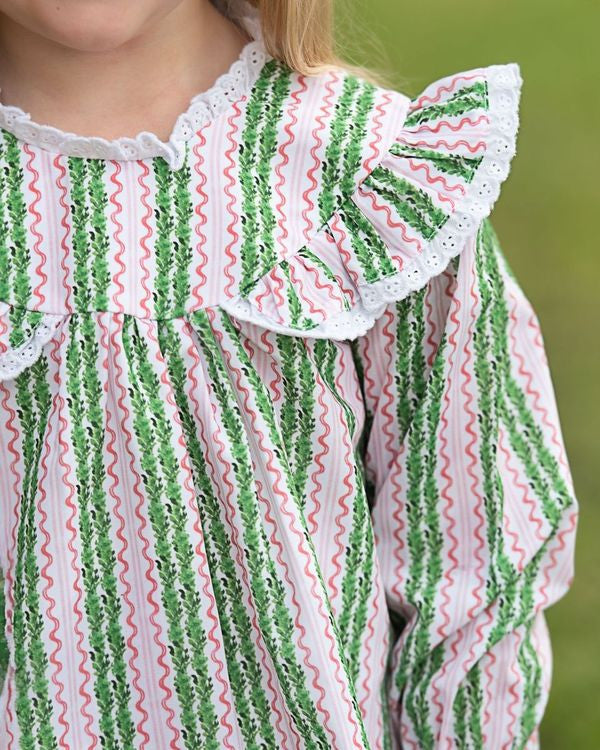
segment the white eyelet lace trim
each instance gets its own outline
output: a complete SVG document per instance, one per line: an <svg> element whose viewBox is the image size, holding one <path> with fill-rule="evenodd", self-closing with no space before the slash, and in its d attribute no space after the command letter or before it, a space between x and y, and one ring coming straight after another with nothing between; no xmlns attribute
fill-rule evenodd
<svg viewBox="0 0 600 750"><path fill-rule="evenodd" d="M41 353L43 346L48 343L60 322L64 319L64 315L45 313L28 340L16 348L8 350L0 355L0 381L14 378L37 360Z"/></svg>
<svg viewBox="0 0 600 750"><path fill-rule="evenodd" d="M122 137L111 140L92 136L84 136L32 121L31 115L18 107L0 103L0 126L20 139L49 151L74 156L115 160L134 160L162 156L172 169L180 169L184 162L187 142L202 127L228 109L232 103L239 100L249 91L269 57L260 38L256 38L246 44L238 58L230 67L228 71L220 76L211 88L194 96L191 100L187 110L179 115L169 139L166 143L152 132L142 131L134 137ZM248 27L256 34L256 27L249 18Z"/></svg>
<svg viewBox="0 0 600 750"><path fill-rule="evenodd" d="M292 336L341 340L350 339L362 335L373 326L378 317L383 313L385 305L382 305L380 310L372 311L368 310L359 302L350 310L339 313L324 321L314 328L304 330L283 325L266 316L259 311L246 299L239 295L218 305L226 312L239 320L248 322L276 332Z"/></svg>
<svg viewBox="0 0 600 750"><path fill-rule="evenodd" d="M352 339L365 334L383 313L387 304L400 300L423 286L446 268L451 259L461 252L468 237L477 231L481 221L489 215L500 191L500 185L508 176L511 160L514 155L519 122L518 107L522 82L518 64L509 64L489 66L488 85L490 132L488 146L473 182L469 184L467 194L456 212L451 216L435 238L427 245L420 258L409 263L397 273L373 283L359 285L360 301L350 310L334 315L314 328L303 331L283 326L266 317L239 295L219 306L235 317L289 335L317 338Z"/></svg>

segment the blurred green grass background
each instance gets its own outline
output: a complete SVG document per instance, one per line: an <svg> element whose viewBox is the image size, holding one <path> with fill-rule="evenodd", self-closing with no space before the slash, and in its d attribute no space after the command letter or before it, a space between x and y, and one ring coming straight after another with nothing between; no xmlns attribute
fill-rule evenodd
<svg viewBox="0 0 600 750"><path fill-rule="evenodd" d="M595 223L600 214L600 54L598 50L600 3L596 0L470 0L405 3L398 0L336 0L341 49L345 57L384 73L388 84L413 97L437 78L486 64L519 62L523 81L517 154L492 217L506 256L540 319L568 454L580 506L575 579L569 594L547 611L554 656L552 688L541 732L543 750L595 750L600 747L600 586L598 580L600 549L599 413L600 353L599 233Z"/></svg>

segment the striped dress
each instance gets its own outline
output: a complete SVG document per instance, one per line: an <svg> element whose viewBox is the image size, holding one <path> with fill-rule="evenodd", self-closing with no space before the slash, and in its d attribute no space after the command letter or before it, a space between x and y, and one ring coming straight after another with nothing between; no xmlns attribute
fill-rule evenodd
<svg viewBox="0 0 600 750"><path fill-rule="evenodd" d="M539 323L502 253L488 216L515 151L521 78L516 64L483 67L438 80L413 99L338 70L307 77L290 71L253 40L216 86L192 99L166 143L150 133L106 142L39 125L17 107L0 107L0 566L2 574L0 745L1 750L370 750L538 748L538 727L548 696L552 660L543 612L570 584L577 509Z"/></svg>

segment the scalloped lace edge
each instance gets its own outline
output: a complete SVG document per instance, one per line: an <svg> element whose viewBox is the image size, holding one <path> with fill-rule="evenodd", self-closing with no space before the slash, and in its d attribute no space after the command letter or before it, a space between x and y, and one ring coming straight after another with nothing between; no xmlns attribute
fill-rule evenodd
<svg viewBox="0 0 600 750"><path fill-rule="evenodd" d="M50 341L58 326L65 316L60 314L45 313L40 321L36 326L31 336L24 343L17 347L8 349L0 355L0 381L15 378L38 359L44 346Z"/></svg>
<svg viewBox="0 0 600 750"><path fill-rule="evenodd" d="M488 85L490 128L488 143L492 144L496 138L509 143L509 148L496 155L486 151L474 180L469 185L467 195L434 239L426 246L421 257L412 261L396 273L375 282L358 286L360 300L352 309L332 316L312 329L300 330L280 325L258 311L242 296L238 295L219 306L235 317L285 334L313 338L351 339L364 335L383 313L388 303L398 301L421 288L432 278L444 270L452 258L460 254L468 237L478 230L481 221L489 215L499 195L501 185L508 177L511 161L514 156L519 125L518 110L522 80L518 63L489 66Z"/></svg>
<svg viewBox="0 0 600 750"><path fill-rule="evenodd" d="M109 140L98 136L85 136L33 121L30 114L17 106L0 103L0 126L26 142L52 152L87 158L102 158L114 160L134 160L162 156L172 169L180 169L185 160L186 144L197 131L226 111L233 103L241 99L257 79L260 71L269 58L253 18L246 18L244 24L253 37L242 49L238 57L210 88L192 97L186 111L178 116L168 141L163 141L153 132L143 131L132 137L124 136Z"/></svg>
<svg viewBox="0 0 600 750"><path fill-rule="evenodd" d="M350 310L334 315L313 328L303 329L294 328L280 324L256 310L249 301L239 295L225 302L221 302L218 306L237 319L266 328L275 332L293 336L343 340L357 337L367 332L374 324L385 308L385 304L374 310L367 310L360 301Z"/></svg>

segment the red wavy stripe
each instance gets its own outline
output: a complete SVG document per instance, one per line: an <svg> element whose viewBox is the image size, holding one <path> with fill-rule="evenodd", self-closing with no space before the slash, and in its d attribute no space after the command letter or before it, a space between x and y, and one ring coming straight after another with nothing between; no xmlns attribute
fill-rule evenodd
<svg viewBox="0 0 600 750"><path fill-rule="evenodd" d="M69 216L70 218L70 207L66 200L67 194L67 189L63 181L66 175L66 170L62 162L64 157L59 153L55 158L53 164L59 173L56 177L56 184L60 191L60 198L59 202L63 212L61 219L61 227L65 230L61 242L62 255L61 260L61 268L63 272L62 284L65 290L65 299L64 304L70 314L73 310L70 302L71 292L71 288L68 282L70 271L68 266L69 250L67 241L70 231Z"/></svg>
<svg viewBox="0 0 600 750"><path fill-rule="evenodd" d="M380 590L377 564L375 567L375 574L372 579L374 586L374 593L372 601L372 607L366 607L371 610L371 615L368 620L366 626L367 634L364 643L364 656L361 661L365 674L361 684L363 691L363 696L359 703L363 717L367 717L367 702L371 694L371 688L370 686L373 672L371 665L373 650L371 643L375 635L375 629L373 623L377 622L379 618L379 594ZM384 637L387 642L387 628ZM382 717L380 711L379 719ZM385 643L383 649L385 652ZM382 665L380 662L380 669Z"/></svg>
<svg viewBox="0 0 600 750"><path fill-rule="evenodd" d="M377 336L365 336L358 339L357 343L364 362L363 373L363 377L367 398L367 405L370 411L374 411L376 407L378 396L378 392L376 379L372 376L375 366L374 357L371 356L370 351L371 348L377 340ZM377 321L373 333L374 335L379 324ZM391 311L386 311L385 315L390 315ZM378 352L374 352L375 358Z"/></svg>
<svg viewBox="0 0 600 750"><path fill-rule="evenodd" d="M195 299L198 307L204 307L205 301L200 291L207 281L207 277L204 271L208 263L208 256L204 250L207 240L206 236L202 230L208 220L204 209L208 202L208 194L204 189L208 179L203 169L204 161L203 151L206 144L206 140L203 127L197 133L198 138L193 148L193 152L196 158L194 167L199 179L196 189L199 199L193 209L198 219L195 229L198 240L196 245L199 261L194 270L199 282L192 288L192 295Z"/></svg>
<svg viewBox="0 0 600 750"><path fill-rule="evenodd" d="M385 455L389 457L388 465L380 468L384 473L391 468L397 448L397 437L392 427L396 420L393 388L394 384L394 377L393 370L395 366L394 351L396 336L395 328L397 323L396 316L392 310L388 308L383 315L383 323L381 327L381 337L380 342L383 347L383 357L385 362L390 363L381 387L382 398L378 402L378 409L385 420L381 426L381 431L385 436ZM395 486L399 489L399 484Z"/></svg>
<svg viewBox="0 0 600 750"><path fill-rule="evenodd" d="M306 294L304 285L301 279L296 273L296 269L294 264L290 263L289 268L290 278L293 283L300 299L304 301L308 308L311 314L317 315L317 318L324 319L328 312L323 308L316 305L310 294Z"/></svg>
<svg viewBox="0 0 600 750"><path fill-rule="evenodd" d="M461 119L458 123L454 124L446 120L439 121L437 125L433 126L425 122L414 128L406 128L403 132L396 140L400 142L409 144L412 142L403 133L419 134L420 133L439 133L442 129L446 129L452 132L461 132L466 126L473 127L477 127L483 124L490 124L489 115L483 114L474 120L467 116Z"/></svg>
<svg viewBox="0 0 600 750"><path fill-rule="evenodd" d="M322 378L315 372L315 385L318 389L317 402L320 408L319 415L319 422L323 429L322 433L318 435L317 440L320 450L315 451L314 456L314 463L316 467L311 473L311 482L313 487L310 493L311 503L312 507L306 518L308 527L310 532L313 536L317 534L318 526L318 522L317 518L321 509L321 504L320 499L324 486L320 481L320 477L324 476L326 468L323 459L329 452L329 448L327 438L331 432L329 421L328 408L324 398L326 390Z"/></svg>
<svg viewBox="0 0 600 750"><path fill-rule="evenodd" d="M38 230L38 226L41 220L41 215L36 208L41 198L41 194L36 185L39 178L39 172L33 167L34 153L28 144L24 144L24 150L28 155L28 159L26 164L27 168L32 174L32 178L28 185L29 190L35 195L34 200L28 206L29 211L34 217L30 227L31 234L35 237L33 248L40 260L35 269L36 276L42 280L39 283L33 290L33 295L39 299L39 306L42 306L46 298L41 289L46 285L48 278L43 269L47 260L47 257L40 247L43 238Z"/></svg>
<svg viewBox="0 0 600 750"><path fill-rule="evenodd" d="M267 278L267 282L265 286L265 291L256 295L256 302L259 309L262 309L262 302L269 291L277 300L276 309L286 310L286 299L282 291L284 287L284 282L282 278L282 273L280 267L276 266L271 272ZM280 315L280 319L283 320L283 315Z"/></svg>
<svg viewBox="0 0 600 750"><path fill-rule="evenodd" d="M285 515L292 520L293 516L287 508L288 495L282 487L282 473L274 464L274 454L265 444L265 434L257 425L259 417L258 413L250 403L250 389L242 384L242 371L235 365L230 351L223 347L223 333L215 328L215 334L220 343L231 373L235 379L238 391L243 397L245 411L251 419L258 444L267 456L266 464L268 470L274 478L272 485L274 492L281 498L282 504L281 508ZM286 572L286 578L289 582L292 589L292 598L297 610L295 623L301 634L298 639L305 654L305 664L309 665L310 650L303 643L306 631L299 618L300 608L296 595L294 584L287 576L287 565L281 557L281 562ZM303 537L301 533L291 523L291 528L299 538L299 550L306 559L306 555L302 543ZM271 541L277 545L280 556L284 548L275 536L275 527L274 525ZM324 692L317 682L313 682L320 694L324 697ZM317 681L318 669L314 666L310 665ZM209 317L214 320L214 311L208 310ZM312 581L316 580L313 574L307 570L308 574ZM267 513L271 510L267 507Z"/></svg>
<svg viewBox="0 0 600 750"><path fill-rule="evenodd" d="M479 616L480 623L475 626L475 636L472 641L468 654L460 664L461 671L465 676L482 655L481 646L486 642L485 630L493 623L494 617L493 606L484 611L486 618ZM453 658L449 661L445 662L440 675L440 681L446 672L451 661L457 661L459 651L456 647L458 640L462 639L467 641L472 629L469 625L472 625L474 621L468 625L458 629L457 633L459 637L452 646ZM448 712L448 721L452 713Z"/></svg>
<svg viewBox="0 0 600 750"><path fill-rule="evenodd" d="M412 112L423 107L426 102L433 104L439 101L444 93L452 94L455 91L456 85L459 81L466 82L483 78L482 77L482 73L478 70L476 73L469 75L458 75L452 78L448 84L440 85L436 90L433 96L423 94L410 109L409 111Z"/></svg>
<svg viewBox="0 0 600 750"><path fill-rule="evenodd" d="M426 181L432 186L433 186L440 181L445 190L452 192L458 190L463 197L466 193L465 189L461 184L450 185L444 177L440 175L432 175L430 167L427 163L411 158L405 160L412 172L424 171L425 173ZM455 204L448 196L446 196L436 190L439 199L442 201L450 202L454 210Z"/></svg>
<svg viewBox="0 0 600 750"><path fill-rule="evenodd" d="M273 403L278 403L282 397L282 392L280 388L282 378L280 370L277 365L277 361L273 354L275 349L271 341L271 332L264 329L260 336L260 340L263 345L265 351L271 356L270 363L270 367L273 377L269 385L273 394L272 399ZM304 340L304 344L306 347L306 343Z"/></svg>
<svg viewBox="0 0 600 750"><path fill-rule="evenodd" d="M379 602L382 595L382 589L380 585L381 579L381 572L376 554L375 555L374 578L375 585L373 615L367 626L371 633L367 638L365 644L366 654L363 662L368 672L368 678L370 683L371 670L369 666L371 650L368 644L375 633L372 623L379 619ZM384 628L382 639L379 644L379 654L380 654L378 674L382 675L385 671L390 642L390 632L388 627ZM380 707L377 713L377 741L376 750L383 750L384 727L383 726L383 711ZM366 676L362 686L367 692L367 696L371 696L371 692L366 688L367 678ZM364 716L366 716L366 703L361 702L360 706ZM389 700L389 695L381 697L381 700ZM385 598L381 599L385 603Z"/></svg>
<svg viewBox="0 0 600 750"><path fill-rule="evenodd" d="M389 106L391 102L392 96L390 92L385 92L382 97L382 101L375 107L376 114L373 118L373 125L368 131L374 136L369 145L371 151L371 155L363 161L363 167L367 175L374 169L371 165L375 160L379 160L381 153L379 146L382 140L381 131L383 125L382 120L385 113L384 105Z"/></svg>
<svg viewBox="0 0 600 750"><path fill-rule="evenodd" d="M281 160L275 167L274 171L278 178L275 184L274 188L279 200L276 203L275 209L279 214L278 224L281 231L280 242L285 256L286 252L285 242L288 236L287 228L285 224L286 216L284 209L285 203L285 197L282 190L285 180L283 170L289 162L289 157L286 152L289 147L295 140L293 129L297 125L298 119L295 113L300 103L300 95L307 91L306 77L300 74L297 79L300 88L292 92L290 96L293 103L285 110L291 119L283 125L283 129L288 139L280 145L278 150Z"/></svg>
<svg viewBox="0 0 600 750"><path fill-rule="evenodd" d="M197 396L200 392L200 385L194 369L201 366L200 360L190 332L194 329L187 320L186 327L190 336L190 342L187 352L193 361L193 365L188 370L190 385L189 397L193 404L196 422L199 426L199 436L204 446L203 455L207 465L210 469L213 481L217 486L221 478L229 488L225 494L226 502L230 514L226 516L236 554L236 558L245 583L249 590L248 580L244 570L242 548L239 542L239 535L238 530L232 520L235 516L235 508L230 499L235 494L235 487L229 477L232 467L231 463L225 458L226 448L221 437L221 431L219 427L212 436L212 440L218 447L217 454L224 468L223 472L218 472L211 459L203 421L200 414ZM219 699L229 708L232 704L225 698L229 691L226 680L221 678L221 673L224 666L220 661L219 680L224 687ZM215 404L211 404L216 426L222 424L217 416ZM263 651L263 664L271 679L272 673L266 662L266 656ZM211 612L216 603L213 597L211 603ZM253 623L257 622L253 618Z"/></svg>
<svg viewBox="0 0 600 750"><path fill-rule="evenodd" d="M468 662L469 668L474 664L476 660L475 655L477 646L485 642L484 630L492 624L494 620L494 613L490 607L487 613L487 619L475 627L476 638L473 642L470 650Z"/></svg>
<svg viewBox="0 0 600 750"><path fill-rule="evenodd" d="M375 623L380 622L380 603L382 594L381 581L381 571L377 555L377 541L375 538L375 555L372 581L374 585L372 604L372 614L367 623L367 634L364 644L365 653L362 661L362 665L365 672L365 676L361 684L364 692L363 697L359 704L363 717L367 717L368 709L367 702L372 694L371 688L373 671L371 665L373 650L371 645L376 634ZM389 627L384 627L382 638L378 644L379 654L378 674L384 674L388 654L390 634ZM383 710L377 710L377 750L383 750ZM389 694L381 699L388 701Z"/></svg>
<svg viewBox="0 0 600 750"><path fill-rule="evenodd" d="M440 694L443 692L446 698L446 705L449 701L447 696L451 695L448 684L443 682L450 666L454 665L454 670L462 668L466 673L466 665L468 658L462 662L459 662L459 656L464 650L464 643L467 631L465 627L458 627L453 640L450 644L451 658L445 658L441 669L434 677L431 684L433 694L432 703L436 706L437 710L435 720L441 727L438 738L441 744L442 737L445 736L444 725L448 723L448 717L452 714L448 711L444 714L444 704L440 699ZM463 649L458 647L463 643Z"/></svg>
<svg viewBox="0 0 600 750"><path fill-rule="evenodd" d="M224 251L229 260L224 269L224 273L228 280L224 290L227 297L231 297L234 293L232 290L235 283L235 278L232 272L237 260L236 254L233 249L239 241L239 236L234 227L239 223L240 217L235 211L236 199L233 190L235 183L235 179L232 174L235 167L235 162L232 156L239 148L234 136L239 130L235 120L241 116L241 110L236 102L233 106L234 113L226 120L231 129L227 132L227 139L231 146L224 154L229 165L222 170L227 180L227 184L223 189L228 198L226 209L231 218L231 222L227 225L227 231L231 238L231 242L225 247Z"/></svg>
<svg viewBox="0 0 600 750"><path fill-rule="evenodd" d="M416 238L408 236L406 229L406 224L403 222L397 222L393 221L390 207L387 204L383 205L379 205L373 192L364 190L359 187L359 192L365 197L369 199L372 205L373 211L382 212L386 215L387 226L392 229L400 229L401 234L404 241L409 244L415 244L419 253L422 251L422 244ZM402 264L398 270L401 270L403 263L402 258L395 256L396 260Z"/></svg>
<svg viewBox="0 0 600 750"><path fill-rule="evenodd" d="M405 527L404 516L404 493L401 478L403 465L396 459L404 449L391 425L396 425L394 379L395 358L394 353L397 319L394 311L388 307L382 317L382 325L377 343L383 346L383 360L386 364L386 373L381 386L381 394L376 407L384 420L380 431L385 437L385 445L384 454L388 460L386 465L377 468L383 477L389 474L393 489L389 497L394 506L391 513L391 518L394 523L392 535L394 540L393 554L395 565L391 591L399 602L404 600L402 591L404 579L405 561L403 557L405 546L403 535ZM368 369L369 361L367 357L365 370ZM379 359L379 350L374 353Z"/></svg>
<svg viewBox="0 0 600 750"><path fill-rule="evenodd" d="M510 718L510 720L506 728L507 735L502 750L507 750L513 746L513 740L515 736L515 727L517 720L517 711L515 710L519 703L519 695L517 691L517 687L521 681L521 676L516 668L517 662L517 656L521 641L521 633L517 630L513 632L513 636L516 640L515 649L515 657L512 661L511 670L516 679L509 687L509 692L512 698L507 708L507 712Z"/></svg>
<svg viewBox="0 0 600 750"><path fill-rule="evenodd" d="M429 348L429 354L427 358L427 366L430 370L433 365L438 347L438 339L436 335L438 330L434 316L434 311L433 306L431 303L431 297L433 294L433 288L431 282L430 282L427 289L424 300L426 311L426 326L427 334L426 341Z"/></svg>
<svg viewBox="0 0 600 750"><path fill-rule="evenodd" d="M138 183L142 190L140 200L146 211L141 221L146 233L143 237L140 238L140 243L144 252L140 258L140 263L143 273L140 283L146 295L140 301L140 306L149 318L151 313L148 303L151 298L151 292L147 284L150 274L147 262L150 257L150 249L147 243L152 236L152 228L149 221L152 215L152 208L148 202L147 199L150 194L150 189L144 181L149 173L149 169L146 163L142 160L138 160L138 164L142 170L142 174L138 176Z"/></svg>
<svg viewBox="0 0 600 750"><path fill-rule="evenodd" d="M5 319L7 317L6 315L10 310L11 306L7 301L0 300L0 336L8 331L8 325Z"/></svg>
<svg viewBox="0 0 600 750"><path fill-rule="evenodd" d="M558 450L558 454L566 464L566 461L555 421L551 420L547 410L543 405L543 401L540 391L534 387L535 380L531 371L527 369L525 358L518 348L518 324L515 310L517 303L515 296L509 292L509 296L513 304L509 313L511 324L509 328L509 334L513 359L518 365L518 371L526 383L526 392L532 399L532 407L540 415L542 423L547 427ZM537 525L536 536L540 539L545 539L542 532L543 526L542 520L538 517L534 519L533 515L536 507L535 503L531 498L525 502L530 506L529 520L534 521ZM535 322L535 315L532 311L529 326L539 329Z"/></svg>
<svg viewBox="0 0 600 750"><path fill-rule="evenodd" d="M124 287L120 280L126 269L122 259L125 249L121 236L123 226L119 221L117 217L122 211L122 204L117 200L117 196L123 191L123 185L117 178L121 171L121 167L118 161L111 161L114 167L114 171L110 178L111 183L116 187L116 191L112 193L109 200L116 209L109 215L115 226L113 237L119 249L115 254L114 259L120 270L113 274L113 281L118 289L113 295L113 300L119 311L124 312L123 305L119 302L118 297L124 293Z"/></svg>
<svg viewBox="0 0 600 750"><path fill-rule="evenodd" d="M14 679L15 667L9 662L5 677L7 695L6 708L6 721L5 725L6 731L10 738L7 750L12 750L15 737L10 726L14 723L14 718L11 706L12 706L12 686Z"/></svg>
<svg viewBox="0 0 600 750"><path fill-rule="evenodd" d="M351 305L357 304L357 287L345 286L345 279L341 274L333 272L339 289L341 290L340 300L342 300L342 308L344 296L349 300ZM326 234L327 242L333 245L336 252L339 252L340 256L350 257L347 252L344 254L337 244L332 232L328 231ZM350 269L343 265L343 271L349 275L352 282L352 277L357 275L351 273ZM331 229L331 225L330 223L329 229Z"/></svg>
<svg viewBox="0 0 600 750"><path fill-rule="evenodd" d="M402 740L402 749L407 748L407 750L421 750L421 747L416 743L414 739L409 733L412 730L405 718L407 715L406 711L403 711L398 720L401 724ZM451 750L448 747L447 750Z"/></svg>
<svg viewBox="0 0 600 750"><path fill-rule="evenodd" d="M249 296L249 299L254 302L255 307L262 313L264 313L266 308L264 301L273 295L273 286L275 279L275 273L276 269L271 269L268 275L262 277L254 288ZM258 290L262 287L262 291Z"/></svg>
<svg viewBox="0 0 600 750"><path fill-rule="evenodd" d="M440 203L449 203L453 212L456 210L456 203L448 196L444 194L434 187L434 183L437 181L441 181L448 190L456 189L457 186L450 188L441 177L432 177L429 166L422 162L419 164L415 164L413 159L408 158L404 161L413 173L423 170L425 173L426 180L435 192L436 195ZM464 196L466 190L462 189L461 195Z"/></svg>
<svg viewBox="0 0 600 750"><path fill-rule="evenodd" d="M305 268L306 272L314 277L314 282L315 288L321 291L325 290L331 300L339 304L340 311L344 308L342 295L333 293L336 291L334 285L330 283L321 283L320 278L319 271L316 267L305 262L302 262L303 267ZM293 263L290 263L291 276L292 274ZM324 308L321 312L325 313Z"/></svg>
<svg viewBox="0 0 600 750"><path fill-rule="evenodd" d="M558 425L554 420L548 424L552 434L552 441L557 449L558 459L571 485L573 485L570 469L566 456ZM537 355L541 363L548 367L548 363L538 318L532 308L530 318L528 322L528 327L532 329L534 333L534 343L537 350Z"/></svg>
<svg viewBox="0 0 600 750"><path fill-rule="evenodd" d="M304 655L303 663L309 670L314 671L309 659L310 653L304 646L303 640L306 634L306 630L300 620L300 606L297 597L294 585L289 575L289 569L284 559L283 554L284 547L276 535L277 524L271 510L271 506L268 500L268 492L266 493L262 482L258 478L256 481L256 490L257 496L264 507L265 521L270 525L272 530L269 539L270 544L277 549L276 559L284 572L284 577L292 593L291 599L295 606L296 612L294 619L294 624L297 630L301 633L301 637L298 637L299 647ZM296 738L296 744L297 748L304 746L296 732L294 726L290 723L290 727L293 731ZM321 696L317 704L322 710L321 701L324 694L320 691ZM325 711L328 717L331 715Z"/></svg>
<svg viewBox="0 0 600 750"><path fill-rule="evenodd" d="M486 150L487 146L486 141L480 141L474 145L463 139L459 140L453 143L450 143L444 139L440 139L433 144L426 140L412 140L408 141L401 139L405 142L414 147L419 146L423 146L433 150L437 148L444 147L451 152L457 149L461 146L464 146L470 153L475 154L481 149Z"/></svg>
<svg viewBox="0 0 600 750"><path fill-rule="evenodd" d="M533 328L534 338L534 343L538 351L538 357L542 360L545 365L548 365L548 361L546 355L543 338L537 317L532 308L531 309L531 316L527 326Z"/></svg>
<svg viewBox="0 0 600 750"><path fill-rule="evenodd" d="M492 706L495 693L495 685L492 670L497 660L492 648L487 653L487 663L484 669L484 673L487 678L485 689L487 699L484 710L483 719L483 727L490 727L491 717L490 707ZM484 734L483 738L484 742L484 747L487 742L489 735Z"/></svg>
<svg viewBox="0 0 600 750"><path fill-rule="evenodd" d="M334 214L329 224L332 233L338 235L338 240L332 239L335 243L338 251L345 262L344 265L346 271L349 275L356 287L358 287L360 282L359 276L352 267L353 256L346 248L347 235L344 229L338 214ZM354 303L354 292L350 290L344 289L344 293L348 293Z"/></svg>
<svg viewBox="0 0 600 750"><path fill-rule="evenodd" d="M4 314L9 311L10 305L0 301L0 353L4 353L9 349L9 345L8 336L6 338L6 343L2 340L5 334L7 334L9 330L8 324L4 321Z"/></svg>

